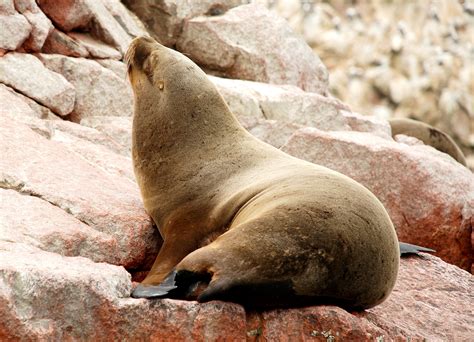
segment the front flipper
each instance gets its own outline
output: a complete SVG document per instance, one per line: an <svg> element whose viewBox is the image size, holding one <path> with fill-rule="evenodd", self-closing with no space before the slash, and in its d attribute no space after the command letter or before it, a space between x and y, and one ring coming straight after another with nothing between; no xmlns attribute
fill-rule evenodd
<svg viewBox="0 0 474 342"><path fill-rule="evenodd" d="M169 273L169 274L164 280L163 282L158 285L154 285L140 284L131 292L131 297L136 298L154 298L167 297L168 293L178 287L175 285L175 281L176 271L174 270Z"/></svg>
<svg viewBox="0 0 474 342"><path fill-rule="evenodd" d="M423 247L407 243L399 242L400 252L400 256L402 257L410 255L421 255L418 253L423 252L435 252L435 250L428 248Z"/></svg>

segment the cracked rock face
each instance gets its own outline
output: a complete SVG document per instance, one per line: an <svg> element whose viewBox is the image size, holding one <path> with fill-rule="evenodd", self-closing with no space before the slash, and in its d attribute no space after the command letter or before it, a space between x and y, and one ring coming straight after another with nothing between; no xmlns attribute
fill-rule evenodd
<svg viewBox="0 0 474 342"><path fill-rule="evenodd" d="M143 20L143 24L117 0L37 0L0 1L0 212L0 340L171 340L175 341L346 340L426 340L467 341L474 335L473 313L465 308L474 306L474 277L468 271L473 265L474 175L448 156L411 137L397 136L394 141L386 119L362 115L326 92L325 70L317 57L304 51L304 43L281 20L259 6L239 6L241 1L152 1L124 1ZM436 256L402 259L397 284L387 301L365 312L348 312L334 305L247 313L240 305L221 302L199 303L167 299L151 300L129 298L134 281L140 280L151 266L162 242L158 231L145 212L134 177L130 155L132 123L132 96L122 55L132 37L145 34L145 25L169 45L181 48L209 69L228 59L218 57L230 53L238 73L232 73L221 65L216 69L228 78L209 76L243 126L255 136L295 156L333 168L359 181L376 194L386 206L402 240L437 249ZM220 40L206 41L206 34L219 36ZM302 72L307 78L294 78Z"/></svg>

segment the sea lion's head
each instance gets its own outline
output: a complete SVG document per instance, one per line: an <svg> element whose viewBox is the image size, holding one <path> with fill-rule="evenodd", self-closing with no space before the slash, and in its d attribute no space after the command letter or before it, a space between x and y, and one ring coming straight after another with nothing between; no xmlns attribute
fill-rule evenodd
<svg viewBox="0 0 474 342"><path fill-rule="evenodd" d="M125 56L128 70L128 75L134 92L136 110L144 110L148 111L152 108L164 108L166 112L176 114L191 110L195 112L200 107L199 103L206 104L219 102L223 100L215 87L200 68L186 56L174 50L168 48L160 44L152 38L143 36L134 39L131 43Z"/></svg>

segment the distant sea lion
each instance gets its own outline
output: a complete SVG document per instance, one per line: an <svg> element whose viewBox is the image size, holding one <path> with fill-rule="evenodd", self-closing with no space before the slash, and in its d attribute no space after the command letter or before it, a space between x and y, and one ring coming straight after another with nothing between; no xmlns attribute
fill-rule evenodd
<svg viewBox="0 0 474 342"><path fill-rule="evenodd" d="M362 185L335 171L292 157L252 136L239 124L222 97L203 71L184 55L163 46L150 38L142 37L133 40L126 55L129 77L134 91L135 107L133 122L132 149L134 168L146 210L157 224L164 242L148 277L131 293L135 297L157 297L165 295L187 298L198 283L204 287L197 297L197 301L224 300L240 303L248 307L279 307L329 303L353 309L370 308L386 299L395 284L399 265L399 246L392 222L380 201Z"/></svg>
<svg viewBox="0 0 474 342"><path fill-rule="evenodd" d="M454 158L458 162L465 166L467 165L465 157L462 151L452 138L447 134L438 129L427 124L419 121L403 118L388 119L392 130L392 137L398 134L402 134L414 137L420 140L425 144L433 147L438 150L447 154Z"/></svg>

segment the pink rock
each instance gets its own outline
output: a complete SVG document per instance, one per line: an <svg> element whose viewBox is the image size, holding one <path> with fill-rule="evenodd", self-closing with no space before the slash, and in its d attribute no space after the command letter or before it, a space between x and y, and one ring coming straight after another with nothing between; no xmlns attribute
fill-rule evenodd
<svg viewBox="0 0 474 342"><path fill-rule="evenodd" d="M115 60L111 59L98 59L100 60L96 60L99 64L115 73L119 78L127 79L128 75L127 74L127 68L126 64L120 61Z"/></svg>
<svg viewBox="0 0 474 342"><path fill-rule="evenodd" d="M48 108L41 105L35 101L21 94L16 92L11 88L0 83L0 102L3 104L0 108L0 114L6 116L12 116L20 121L28 122L30 117L34 117L44 119L56 120L60 118L52 112Z"/></svg>
<svg viewBox="0 0 474 342"><path fill-rule="evenodd" d="M42 10L52 19L56 26L65 32L69 32L73 30L88 31L98 39L115 47L123 54L131 41L131 38L120 24L107 9L102 1L88 0L77 1L71 0L62 0L58 1L46 0L38 0L38 3Z"/></svg>
<svg viewBox="0 0 474 342"><path fill-rule="evenodd" d="M131 12L124 6L120 0L102 0L106 8L110 13L118 22L127 33L130 37L146 36L150 36L146 29L143 23ZM152 12L156 5L154 6L148 6L148 11ZM194 3L193 6L197 6Z"/></svg>
<svg viewBox="0 0 474 342"><path fill-rule="evenodd" d="M228 104L231 110L247 128L255 126L264 119L275 120L285 123L316 127L322 130L341 130L348 131L352 130L369 132L389 138L391 134L390 126L387 121L350 112L348 106L333 98L320 95L316 93L306 92L295 86L285 85L275 85L257 82L221 78L209 76L210 80L214 83Z"/></svg>
<svg viewBox="0 0 474 342"><path fill-rule="evenodd" d="M61 120L59 121L46 121L50 130L50 139L53 140L66 143L66 145L76 145L70 147L72 148L81 147L85 143L90 144L91 151L95 148L104 148L115 155L111 158L105 158L104 163L109 162L112 164L120 164L120 169L127 170L127 174L132 171L132 163L130 158L123 159L116 154L126 157L130 157L130 152L123 147L111 134L107 134L93 127L88 127L68 121ZM130 126L128 133L131 134L131 118L111 117L104 117L102 118L117 119L127 119ZM110 120L111 123L115 123L115 120ZM107 169L107 166L100 166L103 168ZM71 141L77 139L77 143ZM116 158L116 160L112 160L112 158Z"/></svg>
<svg viewBox="0 0 474 342"><path fill-rule="evenodd" d="M132 117L122 117L100 116L96 116L94 117L88 117L81 120L81 125L93 128L99 131L120 145L120 151L119 153L125 156L131 156Z"/></svg>
<svg viewBox="0 0 474 342"><path fill-rule="evenodd" d="M340 308L331 306L317 306L297 309L275 310L259 313L249 313L247 317L250 340L258 341L262 340L273 341L287 340L304 341L310 340L319 341L432 341L469 341L474 332L474 313L466 308L474 305L472 290L474 283L474 276L452 265L446 263L435 257L426 256L407 259L402 259L396 286L387 301L367 311L350 313Z"/></svg>
<svg viewBox="0 0 474 342"><path fill-rule="evenodd" d="M79 155L92 164L105 171L112 176L125 177L135 184L135 177L132 166L132 161L130 156L126 156L118 155L122 150L120 145L104 134L92 128L84 127L78 124L62 121L54 121L49 124L53 131L50 140L58 142L70 151Z"/></svg>
<svg viewBox="0 0 474 342"><path fill-rule="evenodd" d="M30 24L26 18L18 13L15 9L13 0L4 0L0 6L0 50L16 50L21 46L30 35L32 28Z"/></svg>
<svg viewBox="0 0 474 342"><path fill-rule="evenodd" d="M16 10L25 16L25 17L31 25L32 29L31 33L29 37L25 42L22 47L26 50L35 52L40 51L45 41L49 34L54 28L52 24L50 19L41 11L34 0L15 0L15 6Z"/></svg>
<svg viewBox="0 0 474 342"><path fill-rule="evenodd" d="M116 240L117 247L108 256L107 262L132 268L137 268L152 260L158 251L160 240L143 208L137 185L126 177L114 175L87 161L80 155L65 147L66 142L51 141L17 121L7 117L0 117L0 149L2 153L0 160L0 183L3 188L15 190L22 194L35 196L52 204L68 213L94 230L112 237ZM107 158L113 158L110 153Z"/></svg>
<svg viewBox="0 0 474 342"><path fill-rule="evenodd" d="M229 10L223 15L212 17L199 17L187 20L183 28L183 32L177 43L177 48L205 68L225 77L244 79L276 84L288 84L295 85L306 91L327 94L328 78L327 70L323 64L301 37L292 31L285 20L273 14L260 5L251 4L237 7Z"/></svg>
<svg viewBox="0 0 474 342"><path fill-rule="evenodd" d="M474 253L471 240L474 212L474 175L466 168L447 155L425 145L411 146L399 143L370 134L358 132L325 132L312 128L305 128L296 132L282 149L293 156L325 166L345 174L363 184L377 196L387 209L394 224L400 240L433 248L442 259L467 270L471 269Z"/></svg>
<svg viewBox="0 0 474 342"><path fill-rule="evenodd" d="M127 81L94 61L81 58L74 58L57 55L40 54L39 57L48 68L53 71L63 75L75 88L76 94L76 99L73 112L71 116L72 120L78 122L84 117L93 116L131 116L133 111L133 97L131 87Z"/></svg>
<svg viewBox="0 0 474 342"><path fill-rule="evenodd" d="M85 1L67 0L37 0L38 4L43 12L54 22L55 26L66 32L76 29L85 29L93 17L93 13Z"/></svg>
<svg viewBox="0 0 474 342"><path fill-rule="evenodd" d="M252 135L265 142L277 148L282 147L288 140L292 135L295 132L303 126L297 124L278 121L272 120L264 120L251 127L245 127Z"/></svg>
<svg viewBox="0 0 474 342"><path fill-rule="evenodd" d="M122 54L119 51L112 47L91 37L90 35L82 33L70 32L69 35L71 37L75 40L81 43L82 46L84 46L92 58L107 59L116 59L118 60L122 58Z"/></svg>
<svg viewBox="0 0 474 342"><path fill-rule="evenodd" d="M5 190L0 188L0 201L2 205L0 209L0 228L2 232L0 240L30 245L43 250L65 256L83 256L97 262L114 261L111 257L118 248L116 239L109 235L96 231L62 209L36 196L21 194L13 190Z"/></svg>
<svg viewBox="0 0 474 342"><path fill-rule="evenodd" d="M43 44L42 52L50 54L59 54L67 56L76 57L88 57L89 53L87 49L78 41L74 39L68 35L56 29L54 29L47 38L44 45Z"/></svg>
<svg viewBox="0 0 474 342"><path fill-rule="evenodd" d="M75 95L74 87L61 75L51 71L44 66L39 59L32 55L20 53L11 52L0 58L0 82L9 86L35 100L54 111L57 115L66 115L70 113L74 107Z"/></svg>
<svg viewBox="0 0 474 342"><path fill-rule="evenodd" d="M138 16L145 25L153 37L166 46L174 46L182 31L184 21L202 15L216 15L221 14L231 8L242 4L242 0L203 0L191 2L184 0L162 0L154 1L154 5L150 6L149 0L124 0L123 3Z"/></svg>

